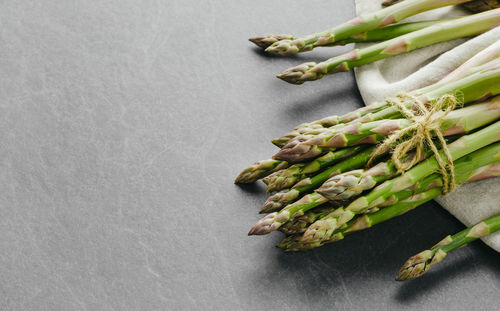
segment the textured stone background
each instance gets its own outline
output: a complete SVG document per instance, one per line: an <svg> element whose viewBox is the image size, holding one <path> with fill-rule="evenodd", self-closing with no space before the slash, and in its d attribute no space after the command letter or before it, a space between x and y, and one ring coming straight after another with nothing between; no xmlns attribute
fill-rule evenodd
<svg viewBox="0 0 500 311"><path fill-rule="evenodd" d="M249 227L259 219L258 210L265 197L263 185L240 187L231 183L238 172L253 161L269 157L276 150L267 141L298 123L334 113L343 113L362 105L352 74L341 74L301 87L287 85L274 78L274 74L300 62L325 58L349 49L324 50L289 58L264 57L246 41L249 36L269 32L307 33L322 29L354 16L352 0L200 1L173 0L163 1L8 1L0 2L0 310L285 310L391 310L414 309L495 310L500 303L500 255L480 243L456 251L424 278L405 284L392 281L397 270L406 258L461 229L462 225L433 202L404 216L330 246L299 254L283 254L272 246L280 240L279 233L264 237L246 237Z"/></svg>

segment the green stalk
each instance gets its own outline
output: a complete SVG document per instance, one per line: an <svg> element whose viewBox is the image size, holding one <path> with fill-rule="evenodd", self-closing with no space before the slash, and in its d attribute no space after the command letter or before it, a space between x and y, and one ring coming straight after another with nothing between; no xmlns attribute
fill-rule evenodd
<svg viewBox="0 0 500 311"><path fill-rule="evenodd" d="M401 3L374 12L363 14L343 24L322 32L289 40L281 40L274 43L270 46L266 48L266 52L281 55L290 55L305 51L309 51L318 46L332 45L336 42L344 40L355 35L385 26L396 23L410 16L426 11L441 7L467 2L467 0L442 0L438 1L432 0L408 0Z"/></svg>
<svg viewBox="0 0 500 311"><path fill-rule="evenodd" d="M396 280L401 281L411 280L419 277L426 273L430 268L433 265L442 261L446 257L448 253L458 248L465 246L469 243L500 230L500 214L498 214L479 222L479 223L460 232L452 236L449 235L429 250L426 250L412 257L402 266L397 275Z"/></svg>
<svg viewBox="0 0 500 311"><path fill-rule="evenodd" d="M434 44L459 38L477 35L493 28L499 24L500 20L500 9L488 11L443 22L428 27L411 33L361 49L356 49L346 54L341 55L320 63L309 62L287 70L277 76L279 78L287 82L294 84L301 84L307 81L312 81L320 79L327 74L331 74L342 71L348 71L352 68L417 49Z"/></svg>
<svg viewBox="0 0 500 311"><path fill-rule="evenodd" d="M354 43L363 43L383 41L397 37L432 25L442 21L443 20L431 20L427 21L420 21L390 25L353 35L341 41L326 46L344 45ZM266 35L250 38L249 41L264 49L279 41L286 40L294 40L295 38L291 35L278 35L266 34Z"/></svg>

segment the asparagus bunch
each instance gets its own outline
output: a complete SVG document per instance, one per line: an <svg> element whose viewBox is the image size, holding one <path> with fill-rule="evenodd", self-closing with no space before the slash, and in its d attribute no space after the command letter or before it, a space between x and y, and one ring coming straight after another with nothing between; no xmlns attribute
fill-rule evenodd
<svg viewBox="0 0 500 311"><path fill-rule="evenodd" d="M321 241L330 239L333 232L352 219L355 215L377 207L384 203L401 190L414 186L416 182L431 174L438 169L438 162L435 156L433 156L408 171L402 176L386 181L367 195L359 197L345 208L339 208L309 226L304 235L303 239L308 242ZM296 202L288 205L280 211L269 214L263 218L250 230L249 235L260 235L269 233L276 230L282 225L294 218L304 215L304 213L311 209L328 202L327 198L317 192L306 195ZM467 154L494 142L499 139L498 134L500 131L500 122L497 122L475 133L463 136L456 141L448 145L449 151L454 161ZM296 198L301 192L294 192ZM318 184L312 184L313 190ZM495 118L500 120L500 114ZM490 118L486 123L492 122ZM444 157L443 150L440 155ZM283 203L282 199L277 203Z"/></svg>
<svg viewBox="0 0 500 311"><path fill-rule="evenodd" d="M306 250L343 239L347 235L367 228L407 212L448 191L450 180L444 170L452 173L452 186L500 175L500 97L492 97L500 93L500 40L476 55L437 83L411 92L399 98L398 108L390 101L378 102L341 116L330 116L323 119L299 125L286 134L271 141L281 149L270 159L257 162L242 172L234 182L247 183L263 178L271 195L260 211L268 214L250 229L249 235L261 235L277 230L289 235L279 246L286 251ZM439 42L478 34L500 25L500 9L456 19L389 25L422 11L453 4L486 2L490 4L495 1L446 1L406 0L381 11L365 15L325 32L299 38L287 35L262 37L250 40L272 53L287 55L310 50L317 46L329 46L358 42L383 41L367 48L354 51L319 64L307 63L285 73L280 77L289 82L299 84L305 81L318 79L327 74L340 71ZM411 110L422 103L428 107L451 94L467 107L457 106L456 110L446 113L439 111L433 112L433 120L439 120L439 127L425 134L434 135L438 132L448 137L445 146L436 140L438 151L410 152L401 158L393 156L387 150L373 158L377 143L402 130L419 125L419 118L407 119L400 109ZM443 259L446 253L486 234L500 229L500 219L489 220L451 237L433 248L411 258L400 271L397 280L411 279L425 273L431 265ZM403 173L396 167L399 160L418 164ZM441 160L445 158L453 162L444 167Z"/></svg>
<svg viewBox="0 0 500 311"><path fill-rule="evenodd" d="M301 84L307 81L312 81L320 79L325 75L343 71L348 71L352 68L376 61L399 54L404 53L423 47L434 44L459 38L477 35L498 26L500 19L500 9L495 9L489 11L438 23L410 33L360 49L356 49L346 54L334 57L320 63L309 62L289 69L281 73L277 77L287 82L294 84Z"/></svg>
<svg viewBox="0 0 500 311"><path fill-rule="evenodd" d="M408 259L399 271L396 277L396 280L401 281L411 280L419 277L426 273L430 268L433 265L442 261L446 257L448 253L456 249L464 246L471 242L500 230L500 214L498 214L482 221L477 224L462 231L452 236L448 236L442 240L429 250L426 250Z"/></svg>

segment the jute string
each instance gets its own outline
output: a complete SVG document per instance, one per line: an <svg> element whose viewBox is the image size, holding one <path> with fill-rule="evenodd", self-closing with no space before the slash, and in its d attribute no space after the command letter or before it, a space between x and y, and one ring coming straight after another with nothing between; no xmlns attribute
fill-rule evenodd
<svg viewBox="0 0 500 311"><path fill-rule="evenodd" d="M392 160L399 172L403 173L415 165L422 159L426 146L430 148L436 158L443 181L443 194L451 192L456 187L453 160L440 128L442 118L457 107L460 103L456 96L452 95L447 95L443 96L429 107L416 97L407 93L399 93L396 98L385 100L391 105L396 108L408 119L413 121L412 125L396 132L383 141L374 151L368 163L369 164L379 155L387 152L392 149ZM445 158L444 160L432 138L435 134L441 145ZM406 156L411 149L415 149L414 156ZM404 103L409 101L412 105L409 110Z"/></svg>

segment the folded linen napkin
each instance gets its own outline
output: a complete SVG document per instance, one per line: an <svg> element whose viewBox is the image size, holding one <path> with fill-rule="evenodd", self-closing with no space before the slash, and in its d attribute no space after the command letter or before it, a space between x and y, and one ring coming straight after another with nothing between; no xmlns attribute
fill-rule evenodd
<svg viewBox="0 0 500 311"><path fill-rule="evenodd" d="M471 57L494 42L500 39L500 26L486 33L471 39L460 39L434 45L356 68L355 72L359 90L366 104L392 96L399 92L413 90L436 82ZM460 186L457 190L445 196L439 197L436 201L465 225L470 226L488 217L500 213L500 204L497 200L500 196L500 177ZM405 20L405 22L460 16L468 13L460 8L452 6L422 13ZM383 0L355 0L357 14L373 11L380 9ZM500 253L500 231L482 239L488 245Z"/></svg>

